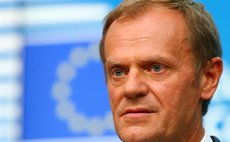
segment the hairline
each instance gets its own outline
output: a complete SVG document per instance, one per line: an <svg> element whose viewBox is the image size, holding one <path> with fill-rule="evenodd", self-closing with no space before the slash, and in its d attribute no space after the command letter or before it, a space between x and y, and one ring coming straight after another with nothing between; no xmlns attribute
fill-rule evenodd
<svg viewBox="0 0 230 142"><path fill-rule="evenodd" d="M103 64L104 66L106 61L105 56L105 42L107 35L108 32L111 26L115 21L119 21L121 19L128 19L135 20L139 18L147 13L153 9L161 9L172 10L182 15L184 20L185 27L185 31L186 35L184 40L187 40L190 44L191 47L190 48L193 48L194 44L192 41L192 35L190 27L189 29L189 24L187 19L186 18L186 14L179 9L176 9L169 6L161 2L156 2L158 3L152 3L152 4L147 6L137 13L139 15L135 15L135 17L126 13L127 12L123 12L119 15L113 19L109 25L109 26L105 32L103 37L100 43L100 53ZM196 74L198 75L201 68L196 66L197 61L195 59L195 52L191 51L193 52L191 53L194 58L193 63L194 61L194 66ZM104 20L105 21L106 21L109 15L107 15ZM192 50L194 49L190 49Z"/></svg>

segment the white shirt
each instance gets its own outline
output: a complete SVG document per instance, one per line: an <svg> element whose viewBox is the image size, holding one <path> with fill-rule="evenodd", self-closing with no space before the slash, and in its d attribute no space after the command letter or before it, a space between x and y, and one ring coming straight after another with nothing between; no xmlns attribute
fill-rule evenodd
<svg viewBox="0 0 230 142"><path fill-rule="evenodd" d="M209 134L205 131L205 133L201 141L202 142L213 142Z"/></svg>

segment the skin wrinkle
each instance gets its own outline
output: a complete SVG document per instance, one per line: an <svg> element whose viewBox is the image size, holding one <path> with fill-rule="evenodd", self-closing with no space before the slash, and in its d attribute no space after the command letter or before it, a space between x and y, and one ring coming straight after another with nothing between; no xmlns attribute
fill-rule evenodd
<svg viewBox="0 0 230 142"><path fill-rule="evenodd" d="M161 19L162 21L163 22L164 22L176 25L179 23L170 23L171 22L169 20L171 20L173 18L184 18L184 16L180 14L181 15L176 14L178 15L174 14L179 12L176 11L167 9L167 8L160 6L161 7L150 8L146 9L146 12L153 10L157 12L166 11L170 11L170 15L174 15L176 17L171 17L171 19L166 19L168 20L166 21L163 21L165 19ZM132 24L133 20L141 20L143 16L136 17L135 15L135 18L125 16L121 16L121 17L113 22L108 30L110 30L113 25L117 22L124 24L122 25L124 26ZM160 39L163 39L169 35L169 34L173 32L174 29L170 29L170 27L168 27L168 31L167 29L166 33L160 33L156 34L156 36L160 36L160 34L162 38ZM188 33L187 31L187 27L184 22L182 26L185 28L183 30L178 37L177 36L173 36L173 41L178 40L174 38L176 38L181 37L181 33L183 35ZM124 32L125 34L120 38L127 39L126 34L130 34L131 33L126 33L129 31L124 29L123 33ZM148 29L146 29L142 27L142 28L139 33L141 34L141 30L142 31L144 30L148 32ZM150 24L154 22L155 21L150 20L148 21L145 22ZM157 19L158 18L162 18L159 15L155 15ZM145 36L139 35L139 37L145 38ZM108 35L108 34L106 34L105 38L105 42ZM162 28L160 27L154 27L157 29ZM131 40L139 40L135 38ZM144 11L142 15L144 15L145 12ZM154 30L153 27L152 30ZM114 31L109 31L112 32ZM114 37L109 37L112 38ZM136 28L135 30L137 30ZM128 40L130 40L129 38ZM187 39L187 36L186 37ZM106 46L106 43L105 44Z"/></svg>
<svg viewBox="0 0 230 142"><path fill-rule="evenodd" d="M128 82L133 82L139 77L134 75L133 71L142 74L139 70L139 68L142 69L140 64L144 62L139 59L150 60L144 56L139 56L139 48L137 51L125 50L128 48L134 47L138 47L147 48L142 45L148 44L152 45L154 43L153 47L149 47L154 49L154 56L158 54L164 58L169 56L162 49L168 46L174 46L168 49L168 53L171 53L170 56L175 56L176 59L179 59L174 67L177 69L176 72L179 72L175 75L169 75L172 77L167 77L159 82L164 82L161 86L157 85L159 83L155 83L154 79L147 79L141 75L143 78L138 82L141 83L144 79L146 83L145 86L148 89L152 87L146 84L157 84L154 86L160 90L165 90L164 88L171 85L170 80L174 80L174 82L178 82L179 84L169 89L168 92L175 92L172 94L165 94L167 99L171 100L171 104L178 104L178 102L186 102L186 97L180 98L178 101L173 98L174 94L178 94L178 86L185 86L189 84L181 84L185 81L177 80L179 79L178 75L183 74L185 69L180 67L185 64L191 64L193 57L190 53L190 48L186 48L186 50L180 50L184 47L181 47L180 43L184 43L179 40L172 40L172 38L165 40L167 38L160 38L163 37L168 37L165 35L159 36L159 34L150 34L155 37L151 38L141 38L143 37L147 37L140 34L140 38L133 36L132 38L135 40L131 40L128 38L123 38L122 34L118 36L112 30L108 34L109 39L113 39L109 43L108 45L107 38L105 43L106 47L109 47L109 51L113 51L113 56L108 58L108 48L105 49L106 57L106 65L108 65L108 62L115 62L120 64L125 68L129 68L133 69L129 73L133 75L131 81ZM111 102L112 110L117 110L115 109L121 110L125 108L128 98L124 99L120 95L117 102ZM152 100L155 108L159 108L159 112L163 110L168 108L163 100L159 96L155 95ZM113 90L119 88L122 90L124 90L122 85L114 86L108 82L108 87ZM168 125L174 127L178 127L175 121L167 122L167 120L165 125ZM151 94L159 94L153 90L145 95L147 96ZM186 78L192 79L192 75L188 72ZM184 114L179 114L172 111L171 114L177 115L182 115ZM180 116L180 121L184 122L184 117ZM183 92L187 92L187 87L185 87L184 90L179 90ZM188 107L180 108L179 106L175 110L181 109L185 109ZM125 34L133 35L131 30L130 33L128 32ZM141 102L146 99L142 99L135 102ZM168 135L170 130L164 131ZM179 62L181 58L184 59L183 62ZM120 104L118 108L114 106L118 105L118 101ZM136 126L131 126L130 129L134 128L132 127L139 128ZM181 134L182 135L187 130L183 130ZM140 33L137 29L135 32ZM157 37L158 40L152 40L157 38L153 38ZM122 45L130 45L125 47ZM116 52L121 50L122 48L122 52ZM112 93L115 95L120 93ZM132 41L136 41L138 42L133 43ZM169 138L164 139L167 141ZM113 33L111 37L110 33ZM169 45L165 45L166 42ZM159 61L159 58L155 59ZM168 57L167 60L171 60ZM191 72L195 72L192 69ZM156 107L160 105L162 107ZM141 40L137 40L137 39L143 39ZM148 104L148 101L145 103ZM132 133L131 135L135 136ZM170 35L173 37L175 36ZM187 125L189 124L184 123ZM138 19L141 20L143 19ZM153 32L155 31L150 31ZM115 97L117 96L112 96ZM116 117L115 120L116 122ZM179 128L174 128L177 129Z"/></svg>
<svg viewBox="0 0 230 142"><path fill-rule="evenodd" d="M161 2L163 1L127 0L110 13L106 19L102 39L100 43L100 55L105 68L106 80L108 90L115 128L120 139L125 142L200 142L204 134L204 130L202 122L202 116L207 112L206 105L213 95L222 71L221 48L219 42L218 33L212 20L206 12L201 9L201 5L193 2L193 6L184 1L183 5L179 6L181 2L169 1ZM209 67L204 68L206 65L206 56L210 56L214 57L211 61ZM197 69L198 64L204 65L201 70ZM214 50L210 51L204 47L210 47ZM148 113L142 110L137 109L147 109ZM210 34L210 30L215 31ZM127 111L131 108L131 112ZM213 55L208 55L212 52Z"/></svg>
<svg viewBox="0 0 230 142"><path fill-rule="evenodd" d="M158 42L153 42L157 40L152 40L155 38L149 37L147 38L140 38L142 42L138 42L140 41L137 39L130 40L126 39L122 39L118 38L118 40L113 42L117 43L119 41L120 44L118 44L118 46L114 45L110 46L111 48L115 48L117 47L121 44L126 44L126 42L123 43L123 40L126 41L128 40L128 42L133 41L135 41L136 44L134 45L131 44L131 46L140 46L145 42L151 42L150 44L154 43L158 43ZM157 55L150 57L153 59L146 59L147 61L149 60L156 61L163 60L165 58L172 60L171 62L174 62L174 64L173 63L170 63L170 70L172 65L174 67L173 70L178 69L180 68L175 68L179 65L174 65L176 64L180 64L180 60L178 60L173 56L169 54L166 55L165 54L163 58ZM180 55L183 56L179 58L185 58L186 55L181 54L183 48L188 48L184 45L188 44L187 40L185 39L179 40L181 39L174 40L175 42L175 44L178 43L177 45L180 45L176 48L178 48L178 50L174 50L175 53L172 55ZM108 58L106 61L105 66L108 68L110 68L110 66L122 66L122 64L118 61L116 61L116 58L112 59ZM140 59L142 60L137 64L142 65L144 59ZM165 39L160 42L159 43L160 44L165 41L167 40ZM187 49L188 52L192 52L190 48ZM158 51L154 51L157 52L161 52L159 47ZM162 36L163 39L166 36ZM125 59L128 60L130 59ZM111 38L113 38L112 36ZM137 52L136 54L138 54ZM133 60L135 60L134 58ZM188 60L190 60L189 58Z"/></svg>

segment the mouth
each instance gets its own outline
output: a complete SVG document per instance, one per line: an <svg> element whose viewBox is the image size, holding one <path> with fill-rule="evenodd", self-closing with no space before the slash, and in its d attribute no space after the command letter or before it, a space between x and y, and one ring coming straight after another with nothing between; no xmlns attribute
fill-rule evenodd
<svg viewBox="0 0 230 142"><path fill-rule="evenodd" d="M133 118L141 118L150 116L153 112L154 114L154 112L146 108L131 108L133 109L129 109L125 110L123 114L122 113L122 117Z"/></svg>

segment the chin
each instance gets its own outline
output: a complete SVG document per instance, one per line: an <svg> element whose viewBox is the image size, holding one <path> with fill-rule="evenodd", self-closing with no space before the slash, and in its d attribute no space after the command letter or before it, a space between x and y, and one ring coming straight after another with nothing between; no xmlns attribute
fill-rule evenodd
<svg viewBox="0 0 230 142"><path fill-rule="evenodd" d="M128 135L120 136L120 138L122 141L123 142L146 142L146 139L142 138L140 135L140 133L137 137L137 135L133 136L134 135Z"/></svg>
<svg viewBox="0 0 230 142"><path fill-rule="evenodd" d="M158 141L156 140L157 136L154 136L152 131L150 135L150 131L143 130L142 128L128 128L123 131L118 132L118 134L120 138L122 141L123 142L153 142Z"/></svg>
<svg viewBox="0 0 230 142"><path fill-rule="evenodd" d="M142 134L137 134L139 135L131 136L133 135L127 136L120 137L120 138L122 141L123 142L155 142L155 140L151 138L143 136L140 135Z"/></svg>

